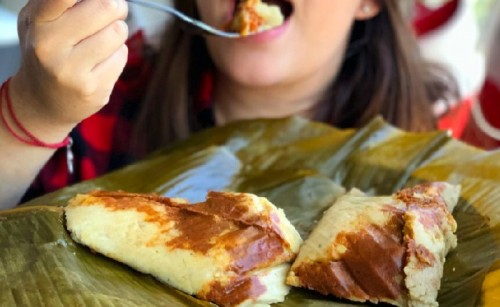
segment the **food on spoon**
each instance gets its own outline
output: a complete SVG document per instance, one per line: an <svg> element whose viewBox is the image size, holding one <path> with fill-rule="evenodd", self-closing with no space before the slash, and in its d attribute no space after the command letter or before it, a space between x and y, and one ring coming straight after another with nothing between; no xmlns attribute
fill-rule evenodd
<svg viewBox="0 0 500 307"><path fill-rule="evenodd" d="M73 239L94 251L124 263L144 273L151 274L159 280L187 293L223 306L231 306L249 304L268 304L283 301L290 288L285 284L286 275L302 241L299 234L286 218L283 212L265 199L251 194L219 192L209 192L205 202L191 205L185 200L150 195L99 191L83 195L78 195L71 200L65 210L66 224Z"/></svg>
<svg viewBox="0 0 500 307"><path fill-rule="evenodd" d="M237 32L244 36L263 31L282 25L285 19L278 5L264 3L260 0L243 0L238 3L235 15L228 27L229 31Z"/></svg>
<svg viewBox="0 0 500 307"><path fill-rule="evenodd" d="M401 306L437 306L436 298L440 286L446 254L458 244L455 233L457 225L451 214L458 200L460 188L446 183L436 182L405 189L389 197L368 197L359 191L355 190L339 198L326 212L302 247L287 279L289 285L311 289L326 295L332 294L338 297L360 302L385 303Z"/></svg>

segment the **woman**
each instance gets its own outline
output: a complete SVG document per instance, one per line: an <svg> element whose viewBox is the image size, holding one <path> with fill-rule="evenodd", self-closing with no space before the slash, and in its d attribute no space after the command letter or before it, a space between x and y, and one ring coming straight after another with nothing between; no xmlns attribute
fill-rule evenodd
<svg viewBox="0 0 500 307"><path fill-rule="evenodd" d="M240 119L300 115L341 127L359 127L380 113L390 122L405 129L420 131L434 129L436 121L431 112L432 102L447 98L449 93L441 71L423 61L406 21L399 7L401 0L305 0L279 1L288 18L281 28L250 38L230 40L213 37L193 37L182 31L179 23L175 22L166 29L162 47L155 60L155 70L146 95L140 104L120 97L118 85L109 105L100 111L101 117L90 116L105 106L127 59L127 29L124 20L127 14L127 6L124 0L31 0L20 15L20 34L23 51L23 62L20 70L12 79L9 87L12 109L10 122L19 129L17 138L4 124L0 128L0 181L12 183L1 187L0 206L7 207L16 204L35 177L40 174L27 195L31 197L74 182L101 174L130 162L129 142L136 158L204 127L223 124ZM216 26L224 25L231 17L235 4L234 0L193 1L179 0L174 3L181 10ZM75 168L73 173L67 171L65 151L61 149L47 162L54 153L53 147L66 146L65 138L70 131L74 142ZM91 118L101 126L92 128L111 131L107 143L93 142L89 136ZM116 124L117 116L128 118L134 127Z"/></svg>

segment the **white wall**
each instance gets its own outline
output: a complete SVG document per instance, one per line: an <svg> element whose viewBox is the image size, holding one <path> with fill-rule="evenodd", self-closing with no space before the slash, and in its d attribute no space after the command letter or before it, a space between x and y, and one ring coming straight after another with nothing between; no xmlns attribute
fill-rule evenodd
<svg viewBox="0 0 500 307"><path fill-rule="evenodd" d="M0 84L4 82L8 77L13 75L17 70L19 66L20 58L19 49L17 45L6 47L0 47Z"/></svg>
<svg viewBox="0 0 500 307"><path fill-rule="evenodd" d="M17 32L17 13L20 8L23 5L24 1L12 1L0 0L0 84L18 69L20 59Z"/></svg>
<svg viewBox="0 0 500 307"><path fill-rule="evenodd" d="M133 33L135 30L140 29L144 30L147 39L150 44L156 47L160 45L161 34L165 26L165 23L169 20L170 16L163 12L153 10L148 8L144 8L133 4L129 4L129 13L128 23L130 28L130 32ZM169 4L171 3L171 0L149 0L147 1Z"/></svg>
<svg viewBox="0 0 500 307"><path fill-rule="evenodd" d="M474 14L474 6L475 0L462 0L456 13L447 23L436 30L420 38L420 44L424 56L432 60L445 65L456 78L458 83L461 94L466 97L477 92L483 84L485 73L485 60L484 53L478 49L478 45L480 34L480 29Z"/></svg>

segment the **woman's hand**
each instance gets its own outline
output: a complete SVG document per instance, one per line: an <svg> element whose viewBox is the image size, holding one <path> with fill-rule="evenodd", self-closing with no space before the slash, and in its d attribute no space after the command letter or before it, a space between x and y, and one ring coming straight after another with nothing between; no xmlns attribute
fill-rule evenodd
<svg viewBox="0 0 500 307"><path fill-rule="evenodd" d="M48 126L71 127L96 112L107 103L114 85L123 69L127 59L127 48L124 44L128 36L128 28L124 21L128 12L127 3L123 0L31 0L21 12L18 25L22 55L21 69L13 78L11 89L13 100L27 125L40 128L42 120Z"/></svg>

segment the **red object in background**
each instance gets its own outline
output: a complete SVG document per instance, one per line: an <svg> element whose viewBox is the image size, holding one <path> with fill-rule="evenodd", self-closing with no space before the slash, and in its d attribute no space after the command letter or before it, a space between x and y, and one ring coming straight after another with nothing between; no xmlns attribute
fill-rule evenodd
<svg viewBox="0 0 500 307"><path fill-rule="evenodd" d="M425 6L419 2L416 3L415 11L415 15L413 21L413 27L417 36L422 36L435 30L439 28L443 25L447 23L455 14L459 7L459 0L451 0L446 3L442 6L436 9L431 9Z"/></svg>
<svg viewBox="0 0 500 307"><path fill-rule="evenodd" d="M481 125L488 125L490 129L498 130L497 134L500 134L500 86L491 81L487 80L482 89L477 102L479 105L475 106L482 114L483 118L479 119L475 116L471 116L467 126L462 134L461 139L466 142L475 146L490 150L491 149L496 149L500 148L500 137L489 135L484 131L485 127ZM480 123L481 119L485 122Z"/></svg>
<svg viewBox="0 0 500 307"><path fill-rule="evenodd" d="M441 130L447 130L451 132L451 136L455 138L460 139L465 131L468 124L471 119L471 112L473 104L476 100L476 96L472 96L466 98L461 101L453 108L438 120L438 128Z"/></svg>
<svg viewBox="0 0 500 307"><path fill-rule="evenodd" d="M500 138L489 135L484 131L484 125L488 125L492 129L500 131L500 86L489 80L487 80L478 95L464 100L439 120L438 128L442 130L448 130L452 132L452 136L461 140L467 143L487 150L500 148ZM473 116L473 108L478 108L482 115L482 118L478 119L477 116ZM478 120L483 122L479 124Z"/></svg>
<svg viewBox="0 0 500 307"><path fill-rule="evenodd" d="M500 128L500 86L492 81L488 80L487 79L480 94L479 99L481 103L481 109L484 116L487 121L491 125L495 127Z"/></svg>
<svg viewBox="0 0 500 307"><path fill-rule="evenodd" d="M500 140L494 138L485 132L485 125L489 126L490 130L500 130L500 84L496 84L490 80L486 80L479 92L465 97L453 108L446 114L439 119L438 126L439 129L451 131L452 136L472 145L486 149L493 149L500 148ZM416 3L415 14L412 24L414 31L418 38L423 38L428 34L440 29L448 24L456 15L459 10L461 5L465 5L464 0L452 0L433 10L419 2ZM482 114L481 123L479 123L477 112L478 108ZM461 46L450 46L450 52L454 52L452 48L458 48Z"/></svg>

